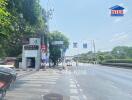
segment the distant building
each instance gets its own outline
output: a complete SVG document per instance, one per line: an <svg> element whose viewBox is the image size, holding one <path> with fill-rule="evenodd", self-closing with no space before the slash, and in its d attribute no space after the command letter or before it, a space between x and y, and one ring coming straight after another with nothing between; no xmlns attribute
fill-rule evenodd
<svg viewBox="0 0 132 100"><path fill-rule="evenodd" d="M110 8L111 10L111 16L124 16L124 9L126 9L118 5L117 5L115 6L114 6Z"/></svg>

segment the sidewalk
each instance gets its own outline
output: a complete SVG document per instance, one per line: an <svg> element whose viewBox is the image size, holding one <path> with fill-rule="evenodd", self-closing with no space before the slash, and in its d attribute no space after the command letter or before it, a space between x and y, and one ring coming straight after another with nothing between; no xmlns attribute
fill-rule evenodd
<svg viewBox="0 0 132 100"><path fill-rule="evenodd" d="M41 98L45 98L43 97L48 94L57 93L57 90L53 89L56 87L57 81L61 78L59 77L64 77L59 73L60 71L56 69L48 69L45 71L41 71L43 70L37 71L36 72L36 73L28 75L24 77L23 77L16 81L15 86L8 91L7 94L6 100L46 100Z"/></svg>

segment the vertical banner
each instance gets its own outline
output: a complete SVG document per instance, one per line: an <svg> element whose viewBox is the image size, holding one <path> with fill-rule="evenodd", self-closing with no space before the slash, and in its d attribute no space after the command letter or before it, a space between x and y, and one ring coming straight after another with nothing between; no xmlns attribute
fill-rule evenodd
<svg viewBox="0 0 132 100"><path fill-rule="evenodd" d="M41 55L42 63L47 63L48 59L48 58L47 55L48 57L47 52L47 46L45 45L41 45Z"/></svg>

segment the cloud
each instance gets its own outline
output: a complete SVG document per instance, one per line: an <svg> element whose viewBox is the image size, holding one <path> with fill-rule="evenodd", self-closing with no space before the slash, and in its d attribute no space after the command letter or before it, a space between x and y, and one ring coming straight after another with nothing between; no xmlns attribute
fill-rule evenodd
<svg viewBox="0 0 132 100"><path fill-rule="evenodd" d="M117 5L121 6L124 6L124 3L120 3Z"/></svg>
<svg viewBox="0 0 132 100"><path fill-rule="evenodd" d="M124 13L125 14L129 11L127 10L129 9L125 8Z"/></svg>
<svg viewBox="0 0 132 100"><path fill-rule="evenodd" d="M123 19L120 18L116 18L114 21L114 23L122 22L120 21Z"/></svg>
<svg viewBox="0 0 132 100"><path fill-rule="evenodd" d="M114 34L113 38L109 41L111 42L123 42L128 39L129 35L123 32L122 33L118 33Z"/></svg>
<svg viewBox="0 0 132 100"><path fill-rule="evenodd" d="M128 7L127 9L123 3L119 3L121 4L117 4L124 7L125 9L124 8L124 13L125 15L128 11Z"/></svg>

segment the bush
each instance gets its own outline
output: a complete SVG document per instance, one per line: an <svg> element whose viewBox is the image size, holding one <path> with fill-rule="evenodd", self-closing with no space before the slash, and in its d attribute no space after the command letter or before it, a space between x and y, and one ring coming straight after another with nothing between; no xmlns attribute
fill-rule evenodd
<svg viewBox="0 0 132 100"><path fill-rule="evenodd" d="M112 59L110 60L106 60L102 62L104 63L132 63L132 59Z"/></svg>

